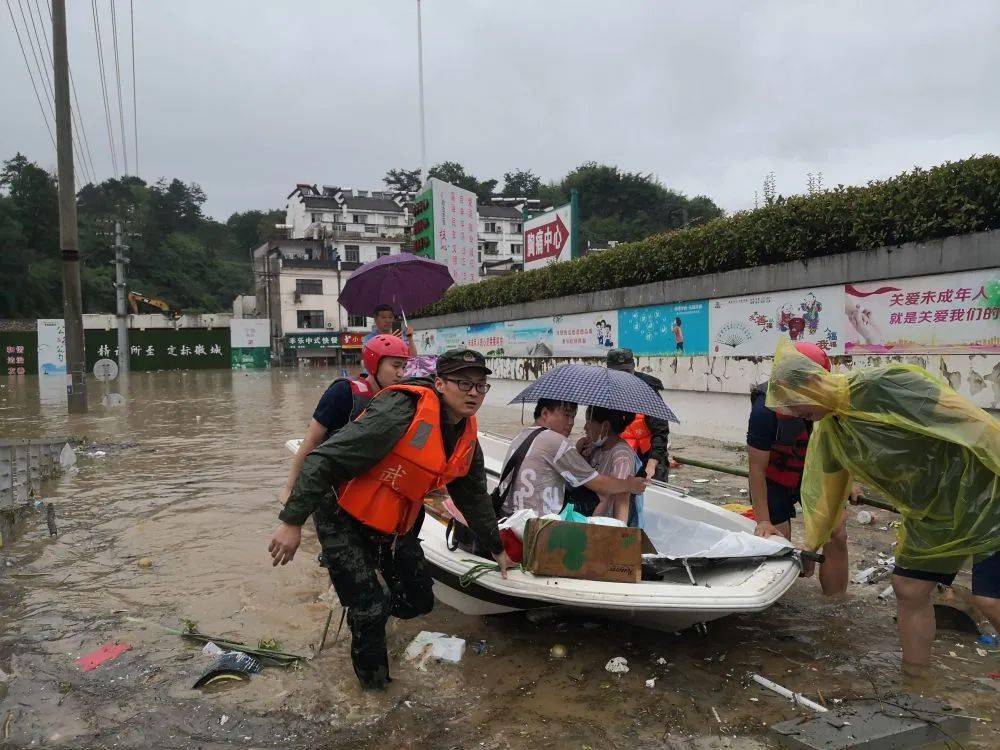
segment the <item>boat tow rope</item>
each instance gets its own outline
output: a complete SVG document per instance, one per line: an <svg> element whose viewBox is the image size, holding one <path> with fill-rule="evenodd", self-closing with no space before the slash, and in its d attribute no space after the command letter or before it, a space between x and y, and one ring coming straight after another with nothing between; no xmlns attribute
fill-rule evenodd
<svg viewBox="0 0 1000 750"><path fill-rule="evenodd" d="M459 577L459 583L462 588L467 588L487 573L492 572L499 572L500 568L497 564L493 563L468 559L463 559L463 562L475 563L468 570Z"/></svg>

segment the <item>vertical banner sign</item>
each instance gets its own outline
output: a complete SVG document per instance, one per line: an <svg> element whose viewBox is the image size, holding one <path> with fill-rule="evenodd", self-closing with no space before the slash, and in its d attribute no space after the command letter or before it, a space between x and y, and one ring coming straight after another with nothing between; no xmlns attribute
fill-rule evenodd
<svg viewBox="0 0 1000 750"><path fill-rule="evenodd" d="M411 229L412 241L411 249L414 254L433 259L435 258L434 247L434 197L432 187L428 187L416 196L414 206L414 221Z"/></svg>
<svg viewBox="0 0 1000 750"><path fill-rule="evenodd" d="M478 278L478 213L475 193L460 188L435 178L430 178L424 190L416 198L413 232L413 252L446 264L456 284L474 283Z"/></svg>
<svg viewBox="0 0 1000 750"><path fill-rule="evenodd" d="M574 217L571 204L566 204L550 211L545 212L529 219L524 224L524 266L526 271L544 267L555 262L569 260L573 257L572 238Z"/></svg>
<svg viewBox="0 0 1000 750"><path fill-rule="evenodd" d="M270 359L270 319L233 319L230 323L231 365L233 369L263 369L269 367Z"/></svg>
<svg viewBox="0 0 1000 750"><path fill-rule="evenodd" d="M66 350L65 325L63 319L39 319L37 323L38 329L38 371L40 375L66 375Z"/></svg>

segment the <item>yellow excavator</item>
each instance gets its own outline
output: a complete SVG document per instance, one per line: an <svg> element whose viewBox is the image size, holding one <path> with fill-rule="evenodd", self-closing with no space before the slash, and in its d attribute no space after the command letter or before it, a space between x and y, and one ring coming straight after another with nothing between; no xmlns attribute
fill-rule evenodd
<svg viewBox="0 0 1000 750"><path fill-rule="evenodd" d="M140 314L140 303L150 307L158 309L164 316L173 321L181 317L182 311L161 300L143 295L139 293L129 291L127 296L130 312L134 314Z"/></svg>

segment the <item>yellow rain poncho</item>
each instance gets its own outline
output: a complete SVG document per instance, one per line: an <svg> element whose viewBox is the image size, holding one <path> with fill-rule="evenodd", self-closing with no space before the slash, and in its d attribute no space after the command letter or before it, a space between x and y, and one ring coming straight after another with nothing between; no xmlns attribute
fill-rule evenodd
<svg viewBox="0 0 1000 750"><path fill-rule="evenodd" d="M844 374L832 374L798 352L788 340L779 342L766 401L767 407L783 412L818 409L831 413L815 423L807 452L801 490L807 548L816 549L829 540L837 525L854 478L890 501L903 517L895 557L900 567L940 573L956 573L969 556L980 558L1000 549L1000 422L918 366L895 364L858 370Z"/></svg>

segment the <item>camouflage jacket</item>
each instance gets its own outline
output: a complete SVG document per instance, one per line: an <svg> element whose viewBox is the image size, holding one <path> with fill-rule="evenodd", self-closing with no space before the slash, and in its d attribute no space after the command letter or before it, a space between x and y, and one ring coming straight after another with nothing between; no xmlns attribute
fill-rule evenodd
<svg viewBox="0 0 1000 750"><path fill-rule="evenodd" d="M281 521L294 525L302 525L321 503L337 502L332 488L363 474L378 463L406 433L416 412L416 398L411 394L393 391L376 395L360 418L346 425L306 456L290 498L279 516ZM468 474L452 481L447 487L449 494L481 542L490 552L499 553L502 549L497 528L497 522L487 490L483 452L477 443L472 465ZM454 424L446 423L443 408L441 428L446 454L450 455L465 426L464 420ZM432 381L427 378L413 378L404 383L432 388Z"/></svg>

